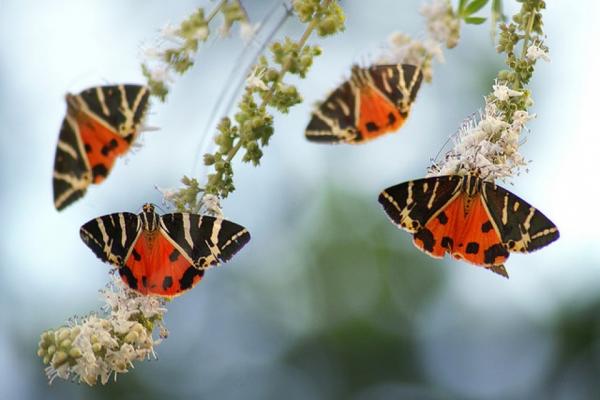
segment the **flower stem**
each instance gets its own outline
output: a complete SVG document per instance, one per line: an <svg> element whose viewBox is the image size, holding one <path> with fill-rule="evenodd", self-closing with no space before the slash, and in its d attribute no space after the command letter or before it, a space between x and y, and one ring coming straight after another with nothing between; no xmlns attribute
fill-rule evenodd
<svg viewBox="0 0 600 400"><path fill-rule="evenodd" d="M228 1L226 0L220 0L220 1L213 9L207 17L206 20L209 23L218 13L225 4Z"/></svg>
<svg viewBox="0 0 600 400"><path fill-rule="evenodd" d="M521 55L521 59L525 58L530 38L531 32L533 28L533 24L535 19L536 13L532 11L531 10L530 15L528 21L527 28L525 33L523 45Z"/></svg>
<svg viewBox="0 0 600 400"><path fill-rule="evenodd" d="M277 88L277 86L283 78L287 72L290 66L286 64L282 66L277 79L271 84L269 92L263 98L259 107L264 109L268 103L271 99ZM317 26L318 20L314 18L309 24L301 37L298 42L299 46L299 51L303 48L311 34ZM236 143L230 150L227 155L226 161L231 162L235 156L242 146L242 141L239 137ZM220 180L222 176L223 172L219 170L217 177L218 180Z"/></svg>

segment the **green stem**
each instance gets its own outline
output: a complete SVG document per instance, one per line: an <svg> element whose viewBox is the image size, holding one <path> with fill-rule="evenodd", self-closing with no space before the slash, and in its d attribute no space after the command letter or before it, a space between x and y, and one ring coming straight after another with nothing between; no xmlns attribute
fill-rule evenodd
<svg viewBox="0 0 600 400"><path fill-rule="evenodd" d="M266 107L266 106L271 99L277 88L277 86L280 82L289 69L289 65L286 64L282 66L277 79L272 84L268 93L264 97L259 107L262 108ZM314 18L307 27L302 36L298 41L299 47L299 51L305 46L306 42L316 27L318 22L317 18ZM242 146L242 141L238 138L237 142L230 150L227 155L226 161L231 162L235 156ZM222 176L222 172L219 172L216 178L219 182Z"/></svg>
<svg viewBox="0 0 600 400"><path fill-rule="evenodd" d="M526 30L523 39L522 49L520 59L523 60L526 56L527 51L532 30L536 14L535 10L531 10L529 18L528 18ZM515 74L515 78L513 84L513 89L516 90L522 89L523 86L520 78L519 74Z"/></svg>
<svg viewBox="0 0 600 400"><path fill-rule="evenodd" d="M521 59L525 58L530 38L531 32L533 28L533 24L535 19L536 14L534 10L532 10L528 21L527 28L524 39L523 46L521 54Z"/></svg>

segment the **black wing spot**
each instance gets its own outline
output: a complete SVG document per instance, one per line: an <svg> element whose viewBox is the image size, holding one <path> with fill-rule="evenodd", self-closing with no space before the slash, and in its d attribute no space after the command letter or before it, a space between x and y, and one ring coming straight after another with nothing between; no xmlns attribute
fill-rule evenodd
<svg viewBox="0 0 600 400"><path fill-rule="evenodd" d="M453 239L449 237L445 236L442 238L441 245L442 247L447 249L452 250L453 246Z"/></svg>
<svg viewBox="0 0 600 400"><path fill-rule="evenodd" d="M132 254L133 257L135 261L140 261L141 259L141 255L135 250L137 249L133 249Z"/></svg>
<svg viewBox="0 0 600 400"><path fill-rule="evenodd" d="M485 233L489 232L493 227L490 221L489 220L482 224L481 229L482 232Z"/></svg>
<svg viewBox="0 0 600 400"><path fill-rule="evenodd" d="M370 132L375 132L380 130L380 129L376 123L372 122L368 122L366 125L366 129Z"/></svg>
<svg viewBox="0 0 600 400"><path fill-rule="evenodd" d="M178 250L176 249L175 248L169 256L169 260L172 262L175 262L179 257L180 254Z"/></svg>
<svg viewBox="0 0 600 400"><path fill-rule="evenodd" d="M169 289L173 284L173 280L171 276L166 276L163 280L162 284L162 288L165 290Z"/></svg>
<svg viewBox="0 0 600 400"><path fill-rule="evenodd" d="M477 254L479 250L479 244L475 242L469 242L467 245L466 249L466 253L469 254Z"/></svg>
<svg viewBox="0 0 600 400"><path fill-rule="evenodd" d="M435 240L432 233L429 229L424 228L417 231L414 235L414 239L416 240L420 240L423 244L423 248L428 252L433 252L433 249L435 244Z"/></svg>
<svg viewBox="0 0 600 400"><path fill-rule="evenodd" d="M412 228L415 229L419 226L419 222L415 220L413 220L412 223Z"/></svg>
<svg viewBox="0 0 600 400"><path fill-rule="evenodd" d="M96 164L92 169L92 173L94 177L98 176L102 176L105 177L108 175L108 171L105 165L103 164Z"/></svg>
<svg viewBox="0 0 600 400"><path fill-rule="evenodd" d="M394 114L390 112L388 115L388 125L393 125L396 121L397 120Z"/></svg>
<svg viewBox="0 0 600 400"><path fill-rule="evenodd" d="M125 279L128 286L132 289L137 290L138 286L138 282L134 275L133 274L130 268L126 266L123 266L119 268L119 273L121 277Z"/></svg>
<svg viewBox="0 0 600 400"><path fill-rule="evenodd" d="M508 250L503 246L498 243L491 246L484 251L484 263L489 264L494 264L496 258L501 257L506 258L509 254Z"/></svg>
<svg viewBox="0 0 600 400"><path fill-rule="evenodd" d="M84 143L85 152L88 153L92 152L92 148L91 145L90 145L86 143L85 145Z"/></svg>
<svg viewBox="0 0 600 400"><path fill-rule="evenodd" d="M191 288L194 283L194 277L198 276L201 277L204 275L204 270L198 269L192 266L190 266L185 272L179 282L180 282L180 286L181 290L186 290L190 288Z"/></svg>
<svg viewBox="0 0 600 400"><path fill-rule="evenodd" d="M440 224L445 225L448 221L447 215L446 215L444 211L443 211L438 214L437 218Z"/></svg>
<svg viewBox="0 0 600 400"><path fill-rule="evenodd" d="M509 249L513 249L514 248L516 243L515 242L514 240L509 240L507 243L507 245Z"/></svg>
<svg viewBox="0 0 600 400"><path fill-rule="evenodd" d="M146 287L146 289L148 285L146 284L148 283L147 280L147 276L142 276L142 283L143 287Z"/></svg>
<svg viewBox="0 0 600 400"><path fill-rule="evenodd" d="M101 151L102 155L106 156L114 149L118 147L118 143L117 143L116 139L113 138L112 140L102 147Z"/></svg>

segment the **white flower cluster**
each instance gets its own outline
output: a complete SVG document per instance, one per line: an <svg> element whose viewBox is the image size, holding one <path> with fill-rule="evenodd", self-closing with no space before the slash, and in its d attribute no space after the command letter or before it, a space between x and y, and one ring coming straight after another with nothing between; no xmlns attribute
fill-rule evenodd
<svg viewBox="0 0 600 400"><path fill-rule="evenodd" d="M526 55L527 59L531 61L536 61L541 58L542 59L547 62L550 62L550 58L547 51L541 48L539 44L538 44L533 43L535 44L533 44L527 48Z"/></svg>
<svg viewBox="0 0 600 400"><path fill-rule="evenodd" d="M187 57L193 57L194 52L190 50L185 51L184 43L184 39L180 36L178 27L168 22L160 31L159 37L156 39L154 44L142 46L142 63L148 70L152 80L166 85L173 82L173 78L174 66L166 60L165 54L169 51L182 51L187 52ZM206 27L200 27L198 30L190 35L196 39L204 41L208 36L209 32Z"/></svg>
<svg viewBox="0 0 600 400"><path fill-rule="evenodd" d="M447 48L452 48L456 46L459 40L460 26L460 20L454 15L451 3L447 0L433 0L431 3L422 5L420 11L423 16L427 19L427 27L430 37L441 43L445 43Z"/></svg>
<svg viewBox="0 0 600 400"><path fill-rule="evenodd" d="M454 148L447 153L442 161L433 165L429 171L429 176L446 175L464 175L471 172L476 171L486 180L503 179L517 174L520 168L528 164L519 152L520 135L527 122L536 117L522 110L515 111L512 117L512 122L507 122L504 114L498 110L495 102L511 96L519 96L523 93L512 90L501 84L494 84L493 96L487 96L485 107L479 116L471 117L465 121L454 136Z"/></svg>
<svg viewBox="0 0 600 400"><path fill-rule="evenodd" d="M115 380L118 373L124 373L133 367L133 361L155 357L154 348L168 333L160 323L165 312L164 302L161 298L150 296L142 296L126 287L118 276L114 281L101 291L106 304L104 308L107 315L103 317L92 314L78 321L72 321L69 326L45 332L41 335L38 354L48 366L45 371L51 384L55 378L68 379L86 383L91 386L99 382L105 385L112 374ZM160 326L160 339L156 340L152 339L152 328L156 323Z"/></svg>
<svg viewBox="0 0 600 400"><path fill-rule="evenodd" d="M393 32L388 39L388 45L378 60L378 64L392 63L399 64L409 64L421 66L425 82L431 82L432 76L432 61L444 62L442 48L443 44L448 48L455 47L459 39L460 27L460 21L454 16L451 5L447 0L433 0L432 3L423 5L420 11L427 21L428 37L423 40L415 40L405 33Z"/></svg>

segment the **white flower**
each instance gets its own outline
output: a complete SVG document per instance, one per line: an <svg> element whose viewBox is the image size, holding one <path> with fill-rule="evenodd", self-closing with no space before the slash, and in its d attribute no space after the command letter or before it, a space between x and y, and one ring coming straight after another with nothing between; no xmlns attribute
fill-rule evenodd
<svg viewBox="0 0 600 400"><path fill-rule="evenodd" d="M521 125L521 126L525 125L528 121L533 119L536 118L536 114L530 114L526 111L522 110L518 110L513 113L513 124Z"/></svg>
<svg viewBox="0 0 600 400"><path fill-rule="evenodd" d="M527 48L526 57L531 61L535 61L541 58L542 59L547 62L550 62L550 58L547 51L543 50L539 45L534 43L535 44L533 44Z"/></svg>
<svg viewBox="0 0 600 400"><path fill-rule="evenodd" d="M244 43L247 44L254 38L256 34L260 27L260 23L252 24L246 21L242 21L240 24L240 36Z"/></svg>
<svg viewBox="0 0 600 400"><path fill-rule="evenodd" d="M509 88L506 85L497 83L493 85L493 94L497 99L501 101L505 101L509 99L511 97L516 97L521 96L524 94L523 93Z"/></svg>
<svg viewBox="0 0 600 400"><path fill-rule="evenodd" d="M222 217L223 215L222 211L220 206L219 197L213 194L205 193L201 200L201 206L200 210L202 214L204 214L215 217Z"/></svg>
<svg viewBox="0 0 600 400"><path fill-rule="evenodd" d="M442 43L445 43L448 48L455 47L458 42L460 31L460 20L454 16L450 2L443 0L433 0L431 3L423 5L420 10L421 14L427 19L427 29L432 38Z"/></svg>
<svg viewBox="0 0 600 400"><path fill-rule="evenodd" d="M162 194L163 198L162 202L165 206L168 203L173 203L174 200L178 192L178 191L172 188L160 188L159 186L155 185L155 189L159 191Z"/></svg>
<svg viewBox="0 0 600 400"><path fill-rule="evenodd" d="M209 34L209 31L207 26L203 26L199 28L198 28L194 34L193 37L195 39L203 41L206 40Z"/></svg>
<svg viewBox="0 0 600 400"><path fill-rule="evenodd" d="M263 80L264 73L264 69L256 67L251 73L246 80L246 86L249 88L258 88L266 91L269 89Z"/></svg>
<svg viewBox="0 0 600 400"><path fill-rule="evenodd" d="M160 63L162 64L155 65L149 69L150 73L150 76L153 81L166 83L173 80L170 75L170 69L169 65Z"/></svg>
<svg viewBox="0 0 600 400"><path fill-rule="evenodd" d="M423 42L423 47L432 59L434 59L440 63L444 63L445 61L441 45L438 41L431 39L425 39Z"/></svg>
<svg viewBox="0 0 600 400"><path fill-rule="evenodd" d="M142 57L147 60L152 60L152 61L161 59L164 53L156 46L147 45L143 45L141 49Z"/></svg>
<svg viewBox="0 0 600 400"><path fill-rule="evenodd" d="M178 27L168 22L161 28L160 32L160 36L164 38L165 39L171 40L175 40L179 39L178 34L179 30Z"/></svg>

